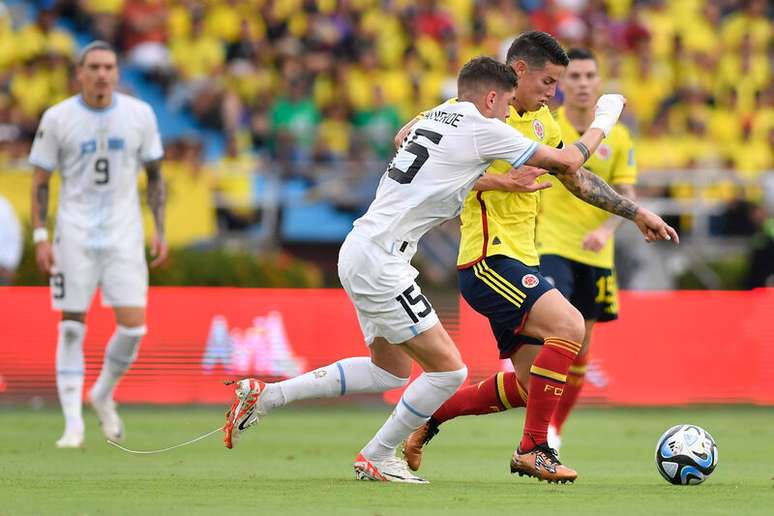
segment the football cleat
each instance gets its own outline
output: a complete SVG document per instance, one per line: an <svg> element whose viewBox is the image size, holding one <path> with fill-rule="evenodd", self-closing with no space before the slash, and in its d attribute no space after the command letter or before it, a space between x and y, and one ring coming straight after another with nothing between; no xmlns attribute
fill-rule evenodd
<svg viewBox="0 0 774 516"><path fill-rule="evenodd" d="M56 447L61 449L68 448L82 448L84 441L84 431L79 431L65 430L64 434L60 439L56 441Z"/></svg>
<svg viewBox="0 0 774 516"><path fill-rule="evenodd" d="M225 446L230 449L235 445L241 433L265 416L266 412L260 409L259 405L259 401L266 384L259 380L248 378L239 381L235 390L235 399L226 414L226 422L223 428L225 434L224 439Z"/></svg>
<svg viewBox="0 0 774 516"><path fill-rule="evenodd" d="M563 483L570 482L574 482L577 477L577 472L561 464L557 457L557 452L551 448L545 443L533 447L531 451L524 452L518 449L514 452L510 464L511 473L518 473L520 477L525 475L536 478L541 481L545 480L549 482L559 482Z"/></svg>
<svg viewBox="0 0 774 516"><path fill-rule="evenodd" d="M90 403L96 414L100 423L104 436L110 441L117 443L123 442L125 436L123 423L117 412L114 400L110 399L102 401L95 399L90 394L89 399Z"/></svg>
<svg viewBox="0 0 774 516"><path fill-rule="evenodd" d="M356 479L361 480L425 484L430 482L411 473L405 460L395 457L391 457L382 461L370 460L366 458L360 452L353 463Z"/></svg>
<svg viewBox="0 0 774 516"><path fill-rule="evenodd" d="M439 425L435 420L431 418L422 426L413 432L409 436L403 444L403 453L409 468L413 471L418 471L420 467L423 453L423 448L439 431Z"/></svg>
<svg viewBox="0 0 774 516"><path fill-rule="evenodd" d="M559 456L559 452L561 448L562 440L560 435L557 430L555 426L549 425L547 433L547 442L549 447L553 449L557 452L557 457Z"/></svg>

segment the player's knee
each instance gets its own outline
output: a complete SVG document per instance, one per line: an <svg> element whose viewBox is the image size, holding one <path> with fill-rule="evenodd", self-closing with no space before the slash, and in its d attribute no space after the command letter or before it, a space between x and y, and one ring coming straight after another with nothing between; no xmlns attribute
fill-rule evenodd
<svg viewBox="0 0 774 516"><path fill-rule="evenodd" d="M402 387L408 384L409 380L409 376L404 378L394 375L371 362L370 365L371 374L374 380L374 383L384 390L389 390Z"/></svg>
<svg viewBox="0 0 774 516"><path fill-rule="evenodd" d="M467 378L468 370L466 366L461 367L463 368L451 371L424 373L426 376L429 383L437 388L446 392L450 396L456 392L463 384Z"/></svg>
<svg viewBox="0 0 774 516"><path fill-rule="evenodd" d="M85 313L81 312L70 312L62 311L62 321L72 321L77 322L83 324L85 321Z"/></svg>
<svg viewBox="0 0 774 516"><path fill-rule="evenodd" d="M107 356L114 361L119 363L128 364L132 363L136 359L139 349L139 345L147 330L145 326L132 327L118 326L115 334L108 347Z"/></svg>
<svg viewBox="0 0 774 516"><path fill-rule="evenodd" d="M556 318L552 334L554 336L573 341L573 342L582 343L585 336L585 325L583 317L579 311L574 307L568 304L568 307L561 316Z"/></svg>
<svg viewBox="0 0 774 516"><path fill-rule="evenodd" d="M67 319L62 321L59 326L61 337L61 343L66 347L70 347L81 346L83 340L83 336L85 332L85 326L81 321Z"/></svg>

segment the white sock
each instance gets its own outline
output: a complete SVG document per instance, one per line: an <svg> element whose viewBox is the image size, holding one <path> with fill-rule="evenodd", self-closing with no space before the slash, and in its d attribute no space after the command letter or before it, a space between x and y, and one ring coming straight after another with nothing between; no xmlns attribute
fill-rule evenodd
<svg viewBox="0 0 774 516"><path fill-rule="evenodd" d="M56 360L56 378L58 395L65 419L65 431L83 432L84 426L82 415L82 396L84 373L84 366L83 343L86 328L84 324L77 321L63 320L59 324Z"/></svg>
<svg viewBox="0 0 774 516"><path fill-rule="evenodd" d="M370 459L383 460L393 456L398 445L402 442L415 430L425 423L440 406L455 393L464 381L467 375L467 367L455 371L424 373L411 383L404 393L394 410L388 419L362 451L363 455Z"/></svg>
<svg viewBox="0 0 774 516"><path fill-rule="evenodd" d="M267 411L298 400L339 397L348 394L359 393L381 392L403 386L408 382L408 378L400 378L373 364L370 357L351 357L328 365L318 369L287 380L267 385L262 401L263 406Z"/></svg>
<svg viewBox="0 0 774 516"><path fill-rule="evenodd" d="M136 358L140 342L146 331L145 326L131 328L118 325L107 346L102 369L98 378L91 391L91 397L96 400L101 401L112 399L116 384L129 368Z"/></svg>

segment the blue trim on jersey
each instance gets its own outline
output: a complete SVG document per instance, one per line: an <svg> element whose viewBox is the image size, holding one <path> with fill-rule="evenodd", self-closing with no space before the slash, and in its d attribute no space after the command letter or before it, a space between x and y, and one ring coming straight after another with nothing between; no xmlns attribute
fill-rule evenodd
<svg viewBox="0 0 774 516"><path fill-rule="evenodd" d="M432 416L422 414L408 404L403 397L401 397L401 401L403 404L410 412L419 417L425 418L429 418Z"/></svg>
<svg viewBox="0 0 774 516"><path fill-rule="evenodd" d="M47 164L36 160L31 158L27 160L33 167L37 167L43 169L49 173L53 172L56 168L56 166L54 165Z"/></svg>
<svg viewBox="0 0 774 516"><path fill-rule="evenodd" d="M415 325L413 325L409 327L414 337L419 335L419 333L416 329Z"/></svg>
<svg viewBox="0 0 774 516"><path fill-rule="evenodd" d="M116 106L117 102L117 96L114 94L112 94L111 103L110 105L104 108L99 109L88 105L83 98L81 94L77 96L78 103L83 107L89 111L95 113L104 113L111 110Z"/></svg>
<svg viewBox="0 0 774 516"><path fill-rule="evenodd" d="M533 142L530 146L516 161L512 162L512 167L516 168L524 164L528 160L529 160L536 151L539 145L537 142Z"/></svg>
<svg viewBox="0 0 774 516"><path fill-rule="evenodd" d="M340 393L341 396L345 395L346 391L346 381L345 374L343 368L338 361L336 363L339 371L341 388Z"/></svg>

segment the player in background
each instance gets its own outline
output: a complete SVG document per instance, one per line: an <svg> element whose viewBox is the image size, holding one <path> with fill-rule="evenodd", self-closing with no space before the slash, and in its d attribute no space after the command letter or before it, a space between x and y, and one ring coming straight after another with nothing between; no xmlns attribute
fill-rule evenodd
<svg viewBox="0 0 774 516"><path fill-rule="evenodd" d="M421 427L404 444L404 454L411 469L417 470L421 463L423 446L437 434L439 425L458 416L487 414L517 407L527 407L522 437L511 462L511 471L549 481L574 481L578 473L559 462L557 453L546 444L550 419L562 394L568 369L582 346L584 328L582 315L538 273L539 260L534 240L539 201L538 194L487 190L507 190L509 172L502 174L507 167L492 167L481 181L485 187L468 195L462 215L460 254L458 260L460 291L471 307L488 318L502 358L511 360L517 374L496 373L478 384L460 389ZM543 32L527 32L516 38L507 52L507 62L520 78L508 123L534 138L547 139L553 145L562 146L561 131L545 105L555 94L556 86L568 62L567 55L554 38ZM637 219L662 219L618 194L596 175L582 169L571 174L554 174L574 195L596 206L635 221L649 242L654 239ZM678 239L673 229L663 224L670 238Z"/></svg>
<svg viewBox="0 0 774 516"><path fill-rule="evenodd" d="M488 57L479 57L465 64L458 77L458 102L440 104L415 123L382 178L374 200L365 215L356 221L339 254L339 277L354 306L371 356L348 358L288 380L270 384L254 379L240 380L224 427L226 447L232 447L240 433L276 408L301 399L336 397L350 393L381 392L407 384L414 359L425 372L410 384L387 421L358 454L353 465L358 479L420 483L427 481L411 473L405 461L395 456L396 447L413 431L425 423L433 412L462 385L468 372L455 345L442 326L432 306L415 281L418 273L410 263L421 235L433 227L459 214L465 197L493 159L502 159L516 167L525 163L570 175L582 165L591 149L596 149L608 129L615 123L623 107L623 98L615 94L602 97L598 104L595 128L586 132L576 144L561 150L535 143L504 123L518 78L510 68ZM655 238L667 238L669 228L655 216L642 221Z"/></svg>
<svg viewBox="0 0 774 516"><path fill-rule="evenodd" d="M580 311L586 324L582 348L569 369L564 391L551 420L548 433L548 445L557 450L561 447L560 431L575 404L584 381L594 323L616 320L618 311L617 285L613 267L614 251L614 233L624 220L577 199L559 181L553 181L553 187L544 192L537 224L536 244L540 257L540 272L553 285ZM556 114L564 138L573 140L586 131L594 118L594 107L599 94L601 80L595 58L588 50L575 49L568 51L569 63L561 82L564 101ZM624 197L635 201L636 169L633 144L628 129L619 122L606 139L586 163L585 168L602 178Z"/></svg>
<svg viewBox="0 0 774 516"><path fill-rule="evenodd" d="M114 307L117 328L107 344L101 372L88 397L101 423L103 432L109 440L122 441L124 429L113 400L114 387L136 358L140 341L146 332L145 317L148 277L137 183L138 168L143 165L147 173L147 201L154 217L155 233L151 241L152 267L159 265L167 256L164 228L165 189L161 172L162 146L155 115L149 105L135 98L114 91L118 80L117 55L107 42L93 41L81 51L76 73L82 92L57 104L44 112L28 159L34 168L32 187L32 221L37 264L42 272L49 274L53 308L62 312L58 335L56 358L57 388L65 419L64 435L55 444L61 448L81 447L85 438L81 404L84 376L83 342L86 330L85 317L96 288L100 287L103 305ZM47 232L50 177L56 169L62 178L53 245Z"/></svg>

